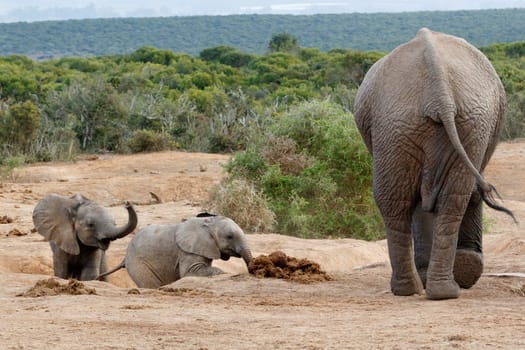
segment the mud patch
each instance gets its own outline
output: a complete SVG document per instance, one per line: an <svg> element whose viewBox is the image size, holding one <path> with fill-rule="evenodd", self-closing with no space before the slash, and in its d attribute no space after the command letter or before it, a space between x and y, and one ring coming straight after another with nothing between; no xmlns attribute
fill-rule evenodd
<svg viewBox="0 0 525 350"><path fill-rule="evenodd" d="M4 216L0 216L0 224L9 224L14 222L14 219L5 215Z"/></svg>
<svg viewBox="0 0 525 350"><path fill-rule="evenodd" d="M294 257L287 256L283 251L277 251L267 255L260 255L252 260L248 267L249 272L256 277L261 278L276 278L285 279L304 284L328 281L333 279L323 271L322 271L319 264L307 259L298 259Z"/></svg>
<svg viewBox="0 0 525 350"><path fill-rule="evenodd" d="M25 292L17 294L17 296L26 297L31 297L54 296L63 294L72 295L77 295L96 294L96 290L93 288L87 287L82 283L74 279L70 279L67 283L61 284L57 279L53 278L46 279L37 281L35 285Z"/></svg>
<svg viewBox="0 0 525 350"><path fill-rule="evenodd" d="M7 237L14 236L20 237L21 236L25 236L29 234L27 232L23 232L16 228L14 228L7 233Z"/></svg>

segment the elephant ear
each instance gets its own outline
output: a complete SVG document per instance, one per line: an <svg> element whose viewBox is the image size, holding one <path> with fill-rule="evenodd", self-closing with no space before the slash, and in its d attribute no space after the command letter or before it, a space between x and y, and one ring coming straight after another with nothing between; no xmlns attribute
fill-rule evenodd
<svg viewBox="0 0 525 350"><path fill-rule="evenodd" d="M206 217L204 218L192 218L178 225L175 237L177 245L185 252L198 255L203 256L209 259L218 259L222 256L218 246L214 221L215 217Z"/></svg>
<svg viewBox="0 0 525 350"><path fill-rule="evenodd" d="M85 198L81 196L66 197L54 194L49 194L37 203L33 211L33 222L38 233L45 237L46 240L55 242L61 249L69 254L75 255L79 255L79 247L75 233L73 220L77 209Z"/></svg>

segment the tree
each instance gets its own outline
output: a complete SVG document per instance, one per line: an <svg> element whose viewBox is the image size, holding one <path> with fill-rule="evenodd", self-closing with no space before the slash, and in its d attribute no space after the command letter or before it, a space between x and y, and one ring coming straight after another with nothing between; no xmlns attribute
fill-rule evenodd
<svg viewBox="0 0 525 350"><path fill-rule="evenodd" d="M7 113L2 113L2 141L14 147L15 151L28 152L31 144L41 127L41 119L40 112L35 104L29 100L24 102L16 103L10 106Z"/></svg>
<svg viewBox="0 0 525 350"><path fill-rule="evenodd" d="M120 99L112 85L103 81L101 77L94 77L85 81L74 81L62 91L53 97L54 101L48 113L53 116L58 125L64 124L73 117L74 121L74 128L80 141L80 145L83 150L92 149L96 148L114 150L118 145L119 139L123 137L123 133L127 128L125 125L126 114L120 102Z"/></svg>
<svg viewBox="0 0 525 350"><path fill-rule="evenodd" d="M270 52L279 52L296 53L299 51L299 47L297 38L292 35L288 33L280 33L278 34L274 34L271 39L269 43L268 48Z"/></svg>
<svg viewBox="0 0 525 350"><path fill-rule="evenodd" d="M202 60L210 62L217 62L234 67L240 67L247 66L254 58L254 56L240 52L234 48L229 46L219 46L211 48L202 50L199 56Z"/></svg>

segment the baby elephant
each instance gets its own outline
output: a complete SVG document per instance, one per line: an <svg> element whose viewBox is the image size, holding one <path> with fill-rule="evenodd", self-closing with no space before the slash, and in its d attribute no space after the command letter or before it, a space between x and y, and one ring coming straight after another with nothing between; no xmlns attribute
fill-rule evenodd
<svg viewBox="0 0 525 350"><path fill-rule="evenodd" d="M139 230L128 245L126 257L116 268L98 277L100 279L124 267L137 286L141 288L156 288L173 282L185 276L209 276L224 273L221 269L211 266L213 259L229 260L230 256L242 257L247 266L252 259L245 235L239 226L232 220L223 216L205 216L193 217L179 224L151 225Z"/></svg>
<svg viewBox="0 0 525 350"><path fill-rule="evenodd" d="M137 224L137 215L132 205L127 203L125 207L128 213L128 221L121 226L117 226L113 217L108 209L87 198L80 194L76 194L70 197L53 194L48 194L40 200L33 210L33 221L37 232L48 240L53 254L53 266L55 276L66 279L73 278L80 280L91 280L107 270L105 252L108 248L111 241L124 237L134 231Z"/></svg>

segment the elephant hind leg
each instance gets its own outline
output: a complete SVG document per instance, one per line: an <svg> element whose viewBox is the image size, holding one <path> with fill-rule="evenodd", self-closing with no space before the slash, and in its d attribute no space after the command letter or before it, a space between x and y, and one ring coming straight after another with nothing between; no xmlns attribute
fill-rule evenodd
<svg viewBox="0 0 525 350"><path fill-rule="evenodd" d="M377 198L375 199L382 213L386 228L386 235L387 239L389 256L392 269L391 284L391 289L394 295L405 296L416 294L422 294L423 290L423 286L420 278L417 272L413 257L414 253L412 236L411 231L411 201L402 200L394 201Z"/></svg>
<svg viewBox="0 0 525 350"><path fill-rule="evenodd" d="M171 279L167 278L160 273L154 264L150 262L147 258L136 258L132 259L126 258L125 262L126 268L130 277L139 288L158 288L175 280L177 278Z"/></svg>
<svg viewBox="0 0 525 350"><path fill-rule="evenodd" d="M427 273L426 293L427 299L447 299L459 297L460 291L459 285L455 280L453 272L454 264L456 257L459 230L470 198L470 193L461 193L460 188L470 188L467 184L462 185L454 183L452 179L448 181L449 187L438 203L437 209L434 219L435 225L434 229L432 249L430 261Z"/></svg>
<svg viewBox="0 0 525 350"><path fill-rule="evenodd" d="M455 281L463 288L469 288L473 286L480 277L483 271L482 236L482 202L481 197L477 191L473 191L469 203L460 227L456 254L455 259L453 272Z"/></svg>
<svg viewBox="0 0 525 350"><path fill-rule="evenodd" d="M434 222L433 221L433 213L427 212L422 209L422 203L420 202L413 213L412 220L412 233L414 241L414 258L417 271L424 287L426 286L426 276L431 254L433 229Z"/></svg>
<svg viewBox="0 0 525 350"><path fill-rule="evenodd" d="M472 250L466 249L458 249L456 253L453 272L455 280L461 288L467 289L473 286L477 282L481 275L483 271L483 257L481 253Z"/></svg>
<svg viewBox="0 0 525 350"><path fill-rule="evenodd" d="M404 218L390 218L384 217L386 227L386 231L389 255L392 269L391 284L391 289L394 295L405 296L416 294L422 294L423 290L423 286L420 278L417 272L413 257L414 252L410 227L410 220L408 215Z"/></svg>
<svg viewBox="0 0 525 350"><path fill-rule="evenodd" d="M386 228L386 234L389 256L392 269L391 282L391 289L394 295L406 296L416 294L422 294L423 286L417 272L414 260L414 249L411 228L412 216L418 195L418 183L411 180L407 174L408 170L417 173L418 169L399 169L400 160L389 160L381 164L382 157L375 157L374 162L374 194L375 200L381 212Z"/></svg>

